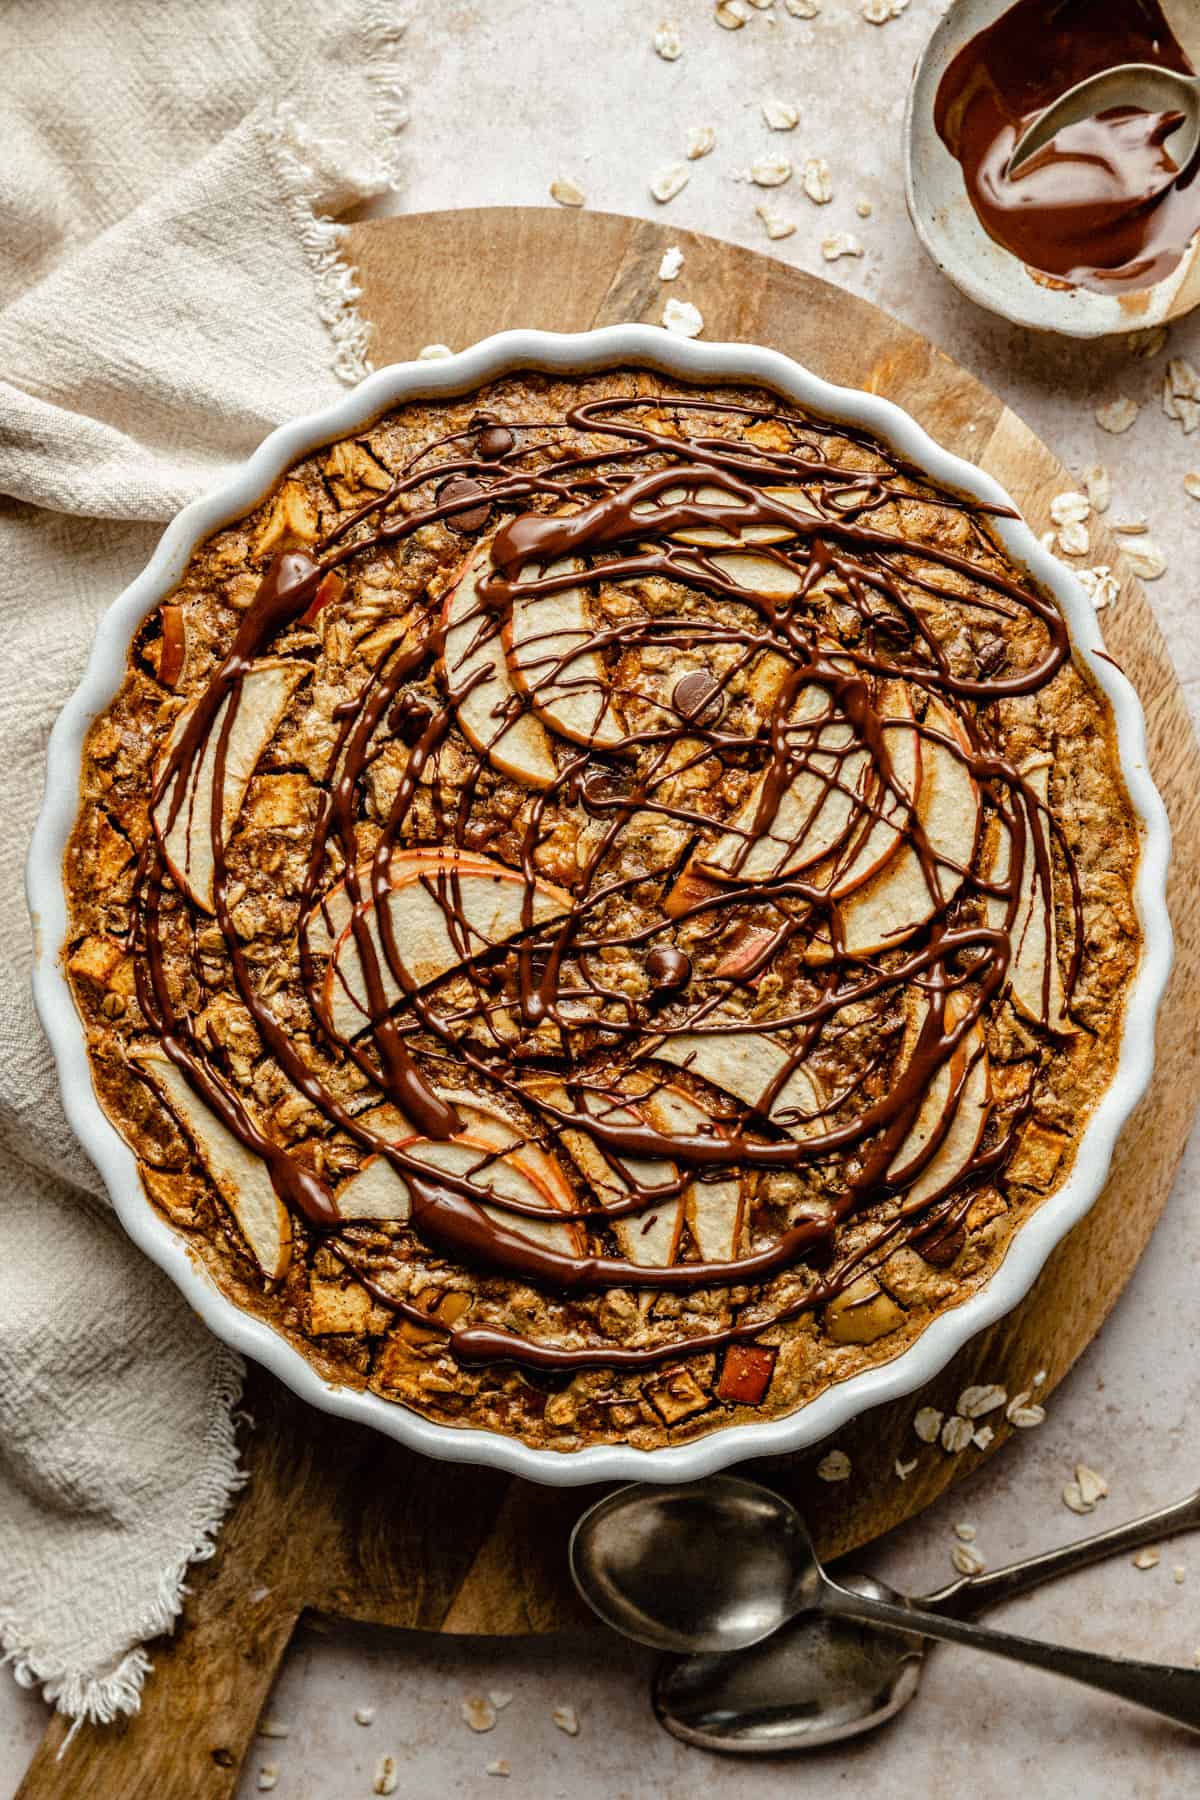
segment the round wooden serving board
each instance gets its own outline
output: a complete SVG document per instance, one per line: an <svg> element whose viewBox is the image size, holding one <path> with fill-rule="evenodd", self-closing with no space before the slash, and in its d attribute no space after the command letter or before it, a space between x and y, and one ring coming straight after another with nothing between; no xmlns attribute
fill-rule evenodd
<svg viewBox="0 0 1200 1800"><path fill-rule="evenodd" d="M59 1763L65 1722L54 1720L20 1791L21 1800L85 1792L91 1800L207 1800L232 1793L261 1708L300 1613L306 1609L390 1625L461 1633L522 1634L584 1621L566 1576L565 1538L593 1490L547 1490L486 1470L430 1462L371 1433L308 1409L259 1371L252 1372L246 1403L256 1423L243 1452L252 1478L228 1518L216 1559L192 1571L192 1590L175 1636L157 1646L141 1714L122 1726L81 1729ZM779 261L706 238L621 217L547 209L483 209L392 219L353 226L348 251L362 275L362 308L377 328L376 363L411 358L430 341L461 348L496 331L521 326L570 331L627 321L659 322L664 296L657 269L668 242L686 251L686 297L701 307L708 339L758 342L786 352L830 380L882 394L906 407L945 447L991 472L1018 500L1036 531L1047 527L1050 496L1073 484L1051 452L997 397L925 340L870 304ZM825 1554L860 1546L917 1512L982 1459L975 1449L954 1458L926 1449L905 1483L894 1476L895 1458L913 1456L912 1414L924 1402L949 1411L964 1385L999 1380L1015 1392L1043 1368L1050 1392L1101 1326L1148 1239L1167 1196L1200 1092L1200 1066L1188 1000L1200 979L1200 754L1161 634L1139 586L1129 580L1103 622L1109 647L1138 688L1148 717L1151 764L1176 835L1171 907L1178 949L1174 976L1160 1019L1155 1084L1123 1135L1104 1196L1053 1257L1023 1305L964 1350L922 1395L872 1411L836 1439L853 1460L853 1480L835 1487L815 1479L816 1454L768 1466L767 1476L799 1501ZM1116 542L1094 528L1094 560L1119 565ZM991 1455L1008 1434L1001 1414Z"/></svg>

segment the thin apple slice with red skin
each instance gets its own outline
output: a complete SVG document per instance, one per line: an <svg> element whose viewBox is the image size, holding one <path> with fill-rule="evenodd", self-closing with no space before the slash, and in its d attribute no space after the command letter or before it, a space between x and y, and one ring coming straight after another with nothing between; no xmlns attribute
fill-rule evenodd
<svg viewBox="0 0 1200 1800"><path fill-rule="evenodd" d="M473 550L447 595L443 610L443 672L463 735L499 771L528 786L543 790L554 784L558 773L549 736L541 721L527 710L515 711L519 699L511 679L499 621L484 608L478 597L478 582L491 566L490 543Z"/></svg>
<svg viewBox="0 0 1200 1800"><path fill-rule="evenodd" d="M192 1089L181 1069L170 1059L155 1051L138 1052L133 1057L196 1146L209 1175L233 1217L257 1265L268 1281L279 1281L287 1270L292 1250L292 1227L290 1215L275 1191L265 1162L243 1144Z"/></svg>
<svg viewBox="0 0 1200 1800"><path fill-rule="evenodd" d="M527 698L538 718L551 730L584 747L599 749L618 748L626 738L613 709L608 678L601 655L592 646L597 630L589 618L584 588L575 586L547 593L522 591L523 586L541 579L583 572L583 564L569 558L545 566L528 565L517 582L503 636L511 678L517 690Z"/></svg>
<svg viewBox="0 0 1200 1800"><path fill-rule="evenodd" d="M342 880L329 889L303 922L300 929L313 954L330 953L350 921L354 904L350 897L346 881ZM473 865L487 871L495 866L482 854L435 846L395 849L389 859L389 876L398 881L416 868L422 874L428 873L431 857L460 870ZM371 870L369 864L359 868L359 893L364 896L370 896Z"/></svg>
<svg viewBox="0 0 1200 1800"><path fill-rule="evenodd" d="M1077 1028L1068 1016L1058 953L1057 928L1053 895L1045 896L1037 866L1031 820L1026 807L1024 859L1015 922L1012 928L1008 988L1014 1007L1026 1018L1061 1035L1073 1034ZM987 880L1000 885L1009 879L1013 839L1005 821L996 814L989 832ZM1025 764L1020 772L1040 806L1042 836L1049 842L1046 824L1051 760L1041 756ZM1001 897L989 896L987 903L988 923L997 930L1005 927L1008 903ZM1013 803L1025 805L1018 797Z"/></svg>
<svg viewBox="0 0 1200 1800"><path fill-rule="evenodd" d="M532 1204L549 1211L558 1205L554 1194L542 1186L516 1155L504 1154L495 1146L468 1133L447 1141L418 1139L399 1146L407 1155L437 1171L441 1170L468 1181L483 1194L490 1192L499 1197ZM488 1204L480 1197L480 1210L499 1226L542 1247L569 1257L579 1256L584 1248L577 1221L535 1218Z"/></svg>
<svg viewBox="0 0 1200 1800"><path fill-rule="evenodd" d="M566 890L536 879L529 889L522 874L485 859L462 860L431 852L424 867L417 861L393 884L388 899L393 939L412 989L422 989L492 947L507 942L531 925L541 924L570 913L575 902ZM348 1040L370 1024L367 985L351 920L341 932L326 972L323 993L323 1013L336 1034ZM386 1005L391 1008L408 992L392 977L373 903L360 905L374 944ZM531 919L524 918L527 892L531 897Z"/></svg>
<svg viewBox="0 0 1200 1800"><path fill-rule="evenodd" d="M839 909L840 945L813 943L805 954L811 962L827 961L839 951L858 956L874 955L905 941L948 905L962 884L974 855L980 820L980 793L969 768L970 746L963 727L937 699L930 700L924 726L951 741L953 750L935 736L923 735L916 814L934 864L930 877L915 844L907 836L890 854L879 871L842 901Z"/></svg>
<svg viewBox="0 0 1200 1800"><path fill-rule="evenodd" d="M684 1216L701 1259L709 1263L734 1261L738 1253L745 1206L745 1185L740 1175L724 1175L712 1180L695 1178L684 1191ZM656 1089L637 1103L653 1127L669 1135L697 1137L714 1128L712 1114L680 1086L669 1085Z"/></svg>
<svg viewBox="0 0 1200 1800"><path fill-rule="evenodd" d="M653 1043L644 1054L684 1069L770 1117L794 1110L806 1116L801 1123L785 1127L793 1136L802 1137L818 1129L822 1103L817 1085L802 1063L789 1071L793 1052L764 1031L745 1030L717 1033L683 1031Z"/></svg>
<svg viewBox="0 0 1200 1800"><path fill-rule="evenodd" d="M231 700L228 694L218 708L207 736L185 771L178 773L152 811L152 820L171 877L192 902L205 912L212 913L214 868L211 834L216 784L218 748ZM234 690L236 710L227 745L220 805L221 835L226 842L235 826L258 762L273 736L297 688L310 672L305 664L274 657L252 664ZM198 701L183 708L168 739L166 755L175 749L189 726ZM175 801L186 774L186 787L177 807Z"/></svg>
<svg viewBox="0 0 1200 1800"><path fill-rule="evenodd" d="M764 881L804 869L828 856L843 838L854 814L861 807L863 786L869 779L872 765L869 750L856 744L854 728L833 709L830 690L816 682L806 684L797 697L786 732L792 752L803 764L781 790L773 816L756 829L770 770L762 772L732 826L709 852L702 852L694 859L701 872L736 881Z"/></svg>
<svg viewBox="0 0 1200 1800"><path fill-rule="evenodd" d="M740 543L768 545L783 542L797 535L796 528L782 523L744 525L738 529L716 525L698 525L681 528L669 534L676 541L699 546L734 546ZM701 506L728 506L738 504L739 496L725 489L706 484L693 489L674 488L659 494L659 506L674 506L686 500ZM762 489L763 494L789 508L803 518L816 519L821 516L808 491L802 488L781 486Z"/></svg>
<svg viewBox="0 0 1200 1800"><path fill-rule="evenodd" d="M888 1168L887 1179L895 1183L910 1182L901 1198L904 1212L919 1209L952 1188L971 1163L986 1126L992 1102L989 1062L982 1027L976 1022L936 1072L924 1091L917 1116ZM962 1015L956 996L951 995L946 1002L946 1022L951 1028ZM909 1032L914 1044L920 1032Z"/></svg>

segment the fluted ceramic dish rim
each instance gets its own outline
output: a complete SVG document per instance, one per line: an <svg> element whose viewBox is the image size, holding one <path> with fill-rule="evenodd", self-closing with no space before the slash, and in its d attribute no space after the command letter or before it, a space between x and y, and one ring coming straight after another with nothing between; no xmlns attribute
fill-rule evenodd
<svg viewBox="0 0 1200 1800"><path fill-rule="evenodd" d="M1054 1247L1089 1210L1104 1185L1117 1135L1151 1079L1156 1015L1173 958L1164 887L1171 843L1165 810L1148 771L1143 710L1126 676L1105 656L1095 612L1079 581L1041 545L1023 520L998 519L996 529L1010 554L1056 597L1066 617L1077 653L1114 709L1121 763L1142 843L1134 898L1144 939L1140 966L1128 994L1117 1071L1085 1130L1070 1177L1014 1234L999 1269L979 1292L933 1319L913 1344L889 1361L838 1382L784 1418L719 1427L693 1442L649 1450L605 1444L568 1452L535 1448L491 1430L442 1425L367 1391L329 1383L284 1336L225 1297L183 1238L157 1213L142 1189L135 1156L99 1105L92 1081L85 1034L62 964L69 920L62 861L79 806L83 738L124 678L129 644L145 615L175 588L197 544L256 506L290 465L403 401L455 396L518 368L577 375L630 364L698 382L762 384L819 414L872 431L941 484L990 503L1014 504L995 480L942 448L902 409L881 397L829 384L779 352L753 345L682 341L657 328L628 324L571 335L519 330L493 336L445 360L399 363L377 371L330 406L275 429L231 479L184 508L167 528L146 568L103 616L81 684L60 714L49 740L46 791L27 862L27 893L35 930L34 998L55 1056L67 1118L106 1184L128 1236L164 1271L217 1336L258 1362L317 1408L357 1421L432 1457L494 1467L553 1486L617 1479L682 1483L752 1458L806 1450L869 1408L913 1393L941 1371L960 1347L1023 1300Z"/></svg>

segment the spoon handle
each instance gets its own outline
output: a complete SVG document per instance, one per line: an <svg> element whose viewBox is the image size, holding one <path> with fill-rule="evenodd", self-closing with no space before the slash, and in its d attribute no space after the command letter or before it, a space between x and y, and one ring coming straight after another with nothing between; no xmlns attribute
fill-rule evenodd
<svg viewBox="0 0 1200 1800"><path fill-rule="evenodd" d="M1200 1490L1184 1500L1092 1536L981 1575L961 1577L936 1592L921 1597L915 1604L944 1617L970 1618L985 1607L1008 1600L1053 1579L1088 1566L1100 1560L1191 1529L1200 1529Z"/></svg>
<svg viewBox="0 0 1200 1800"><path fill-rule="evenodd" d="M823 1612L983 1650L1023 1665L1040 1668L1130 1701L1181 1724L1200 1731L1200 1670L1122 1659L1070 1647L1051 1644L879 1600L839 1587L826 1577L817 1606Z"/></svg>

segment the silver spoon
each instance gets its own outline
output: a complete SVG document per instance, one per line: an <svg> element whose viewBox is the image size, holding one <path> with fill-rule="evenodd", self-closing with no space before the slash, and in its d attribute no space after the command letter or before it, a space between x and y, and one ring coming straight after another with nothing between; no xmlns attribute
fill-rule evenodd
<svg viewBox="0 0 1200 1800"><path fill-rule="evenodd" d="M663 1658L654 1678L652 1699L659 1722L676 1737L704 1749L747 1754L768 1754L814 1748L867 1732L898 1713L916 1693L928 1644L924 1638L902 1636L853 1621L808 1614L745 1651L720 1655ZM868 1576L838 1574L841 1584L881 1599L963 1619L1100 1560L1200 1527L1200 1491L1182 1501L1090 1537L979 1576L959 1578L942 1589L913 1601Z"/></svg>
<svg viewBox="0 0 1200 1800"><path fill-rule="evenodd" d="M583 1597L612 1628L654 1648L684 1654L732 1652L755 1645L792 1619L809 1613L844 1618L965 1645L1070 1678L1134 1702L1184 1725L1200 1730L1200 1670L1132 1661L1010 1635L838 1585L821 1568L802 1517L790 1503L770 1490L737 1477L723 1476L672 1489L637 1484L618 1490L592 1507L577 1523L568 1549L572 1574Z"/></svg>
<svg viewBox="0 0 1200 1800"><path fill-rule="evenodd" d="M1150 64L1132 63L1115 66L1080 82L1058 97L1027 127L1018 140L1006 167L1010 178L1029 158L1066 128L1114 107L1131 107L1148 112L1179 112L1184 116L1169 134L1170 154L1180 170L1188 168L1200 142L1200 78Z"/></svg>

